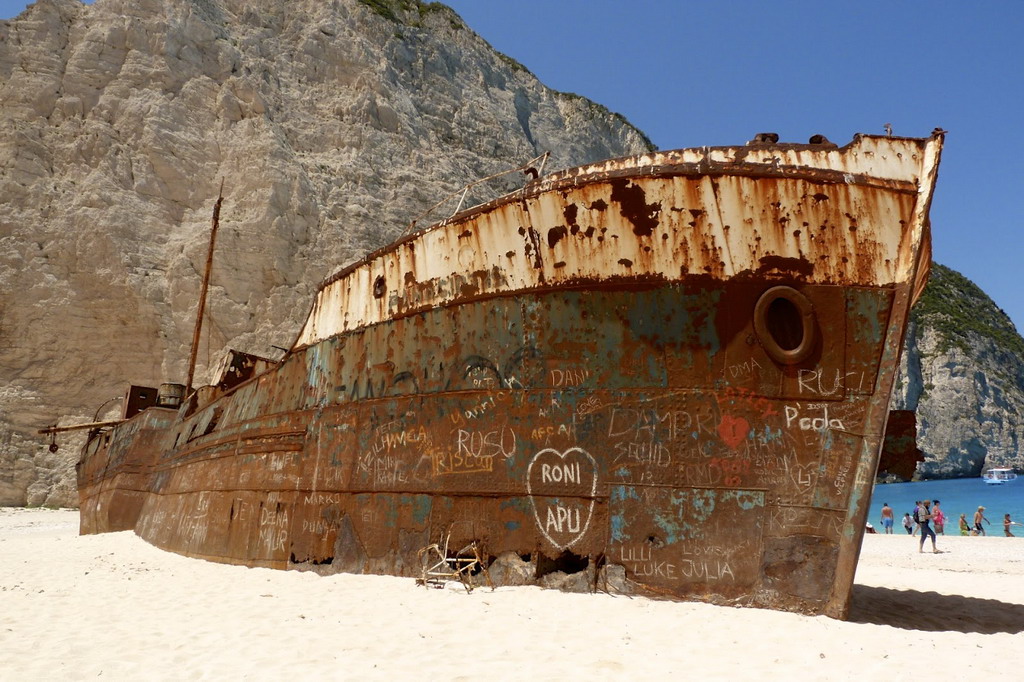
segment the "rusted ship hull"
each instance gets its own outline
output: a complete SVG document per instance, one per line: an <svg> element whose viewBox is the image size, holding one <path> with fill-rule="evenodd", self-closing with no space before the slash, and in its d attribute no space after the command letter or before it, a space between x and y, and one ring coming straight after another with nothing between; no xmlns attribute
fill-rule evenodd
<svg viewBox="0 0 1024 682"><path fill-rule="evenodd" d="M860 137L848 146L764 144L652 154L557 173L391 245L326 281L293 348L280 363L240 384L202 388L177 410L153 407L90 439L79 465L82 533L131 529L157 546L195 557L254 566L419 575L418 550L450 534L452 547L476 541L486 559L514 552L543 570L587 567L595 578L615 565L634 590L665 596L845 616L907 315L929 263L927 214L942 140L937 134L929 139Z"/></svg>

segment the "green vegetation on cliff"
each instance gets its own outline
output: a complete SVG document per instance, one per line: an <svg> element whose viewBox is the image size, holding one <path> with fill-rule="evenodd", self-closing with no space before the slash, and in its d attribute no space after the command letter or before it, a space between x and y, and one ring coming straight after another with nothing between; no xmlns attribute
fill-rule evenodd
<svg viewBox="0 0 1024 682"><path fill-rule="evenodd" d="M412 20L411 25L416 26L422 26L422 20L427 14L435 12L443 12L448 14L452 28L457 30L464 27L455 12L441 2L423 2L419 0L358 0L361 4L365 5L379 15L395 23L403 23L397 12L407 13L416 10L417 18Z"/></svg>
<svg viewBox="0 0 1024 682"><path fill-rule="evenodd" d="M910 319L915 323L930 326L937 332L940 340L939 352L944 353L955 346L967 354L972 353L971 334L990 338L997 345L1019 356L1024 358L1024 341L1005 312L1001 309L974 283L959 273L947 267L935 263L932 267L928 283L921 297L912 310Z"/></svg>

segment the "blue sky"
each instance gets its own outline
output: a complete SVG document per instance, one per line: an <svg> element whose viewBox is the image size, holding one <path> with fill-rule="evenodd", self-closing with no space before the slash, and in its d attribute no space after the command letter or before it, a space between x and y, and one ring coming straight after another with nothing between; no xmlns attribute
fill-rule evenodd
<svg viewBox="0 0 1024 682"><path fill-rule="evenodd" d="M817 132L842 146L857 132L882 133L884 124L890 122L896 135L927 136L936 126L949 130L932 215L935 260L959 271L980 285L1024 332L1024 296L1021 273L1024 256L1024 222L1019 204L1024 196L1024 1L903 0L836 2L801 0L670 1L666 0L448 0L468 25L496 48L525 65L548 87L581 94L625 116L660 148L739 144L761 131L778 132L783 141L803 142ZM14 16L26 3L0 0L0 18Z"/></svg>
<svg viewBox="0 0 1024 682"><path fill-rule="evenodd" d="M1024 196L1024 1L862 0L855 2L800 1L542 0L448 0L468 25L495 47L523 64L551 88L579 93L624 115L660 148L742 144L761 131L778 132L783 141L803 142L817 132L842 146L857 132L881 134L890 122L896 135L927 136L936 126L949 130L932 211L934 259L976 281L1024 332L1024 223L1020 203Z"/></svg>

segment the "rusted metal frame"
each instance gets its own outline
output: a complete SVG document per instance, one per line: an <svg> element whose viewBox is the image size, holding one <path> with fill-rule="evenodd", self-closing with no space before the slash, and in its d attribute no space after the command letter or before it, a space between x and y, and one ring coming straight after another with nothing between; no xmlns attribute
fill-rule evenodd
<svg viewBox="0 0 1024 682"><path fill-rule="evenodd" d="M538 172L542 172L551 152L546 152L529 160L522 165L483 177L466 184L462 189L453 191L425 211L415 217L407 228L403 231L403 235L408 234L418 221L461 192L462 196L456 209L451 215L449 219L458 213L469 189L474 186L493 179L519 171L525 172L530 169L532 164L538 160L542 160L541 166Z"/></svg>
<svg viewBox="0 0 1024 682"><path fill-rule="evenodd" d="M880 180L871 182L866 176L816 169L800 172L790 172L786 167L773 172L765 164L747 165L745 171L733 163L694 163L621 169L584 176L564 178L558 181L547 180L532 184L521 192L503 197L469 210L457 217L403 238L377 250L325 280L321 286L321 290L330 284L344 278L362 266L396 249L401 245L416 238L425 231L466 220L475 215L501 205L578 185L581 181L589 183L602 179L623 178L691 176L696 177L742 176L753 177L800 179L810 182L842 185L857 184L870 188L905 194L918 194L916 183ZM401 314L412 314L432 308L428 304ZM292 348L305 348L296 344L302 333L301 329L292 344ZM317 302L315 298L310 310L316 309ZM636 281L632 276L622 281ZM386 321L399 318L391 315ZM652 278L652 282L665 280ZM491 295L503 295L503 291Z"/></svg>
<svg viewBox="0 0 1024 682"><path fill-rule="evenodd" d="M652 274L635 276L615 276L602 279L591 279L579 278L552 285L544 285L475 294L469 297L458 297L439 305L435 304L426 304L391 314L380 321L340 332L309 344L293 347L291 353L300 353L311 347L327 341L360 332L432 311L457 307L472 303L479 303L502 298L516 298L520 296L556 291L641 291L657 289L672 280L664 276ZM688 279L698 277L721 283L727 282L729 278L722 279L707 275L688 275ZM264 374L253 377L220 396L216 400L230 395L236 390ZM454 394L473 393L475 389L458 389L450 392Z"/></svg>
<svg viewBox="0 0 1024 682"><path fill-rule="evenodd" d="M526 490L515 492L491 492L467 489L459 490L446 489L442 492L434 490L409 488L382 490L375 488L350 487L342 489L330 489L324 488L316 489L305 487L282 487L276 491L303 494L325 493L345 495L422 495L431 497L440 496L451 498L473 498L494 499L527 495ZM192 494L199 492L243 492L268 493L268 488L240 487L218 487L206 486L200 489L174 492L158 491L148 489L135 491L164 496ZM600 502L608 500L608 495L598 492L593 495L573 494L574 499ZM673 488L669 485L660 484L653 487ZM141 473L118 472L130 475L145 475ZM556 497L553 495L533 495L537 497ZM154 469L153 474L164 469ZM201 462L214 460L197 460Z"/></svg>
<svg viewBox="0 0 1024 682"><path fill-rule="evenodd" d="M924 200L919 200L914 210L914 222L921 228L921 240L914 265L911 281L912 288L910 305L912 306L923 292L931 266L932 241L931 236L930 210L934 195L945 132L938 129L934 138L937 144L926 145L924 162L927 169L926 177L919 181Z"/></svg>
<svg viewBox="0 0 1024 682"><path fill-rule="evenodd" d="M456 552L454 557L450 556L451 552L449 545L451 537L451 529L445 532L441 541L424 547L417 552L417 559L421 564L421 576L416 582L421 585L427 586L444 587L441 578L458 579L469 593L474 587L471 572L476 566L486 570L479 549L478 542L474 540ZM427 565L429 554L435 554L436 558L433 564ZM487 583L493 588L489 574L483 570ZM472 556L465 556L472 551Z"/></svg>
<svg viewBox="0 0 1024 682"><path fill-rule="evenodd" d="M853 185L905 194L917 195L919 190L915 183L897 180L889 180L861 174L853 174L837 170L783 166L775 168L767 164L755 164L736 162L705 161L695 163L664 164L623 168L606 171L599 171L583 176L558 177L545 179L532 184L520 191L471 208L431 227L438 227L457 222L507 203L533 198L543 193L562 190L582 184L591 184L608 180L633 177L642 178L695 177L739 177L772 179L801 180L820 184ZM372 260L407 240L396 241L369 255L365 261ZM337 274L338 279L362 263L356 263ZM336 279L333 275L325 284ZM419 232L409 236L415 237Z"/></svg>
<svg viewBox="0 0 1024 682"><path fill-rule="evenodd" d="M586 175L541 180L528 185L522 190L473 207L442 221L402 237L372 252L322 281L320 290L408 242L413 241L425 232L462 221L502 205L533 198L544 193L607 180L634 177L640 178L657 177L723 177L730 176L771 179L795 179L823 184L854 185L904 194L917 195L919 190L915 183L881 179L869 176L825 169L804 169L786 166L775 168L768 164L759 164L703 161L696 163L662 164L596 172Z"/></svg>
<svg viewBox="0 0 1024 682"><path fill-rule="evenodd" d="M289 353L299 353L311 347L330 340L383 325L388 325L403 319L423 314L430 311L451 308L473 303L478 303L503 298L515 298L521 296L556 291L619 291L623 290L636 291L653 290L673 280L661 275L651 274L625 276L613 276L602 279L586 279L582 277L551 284L542 283L538 286L534 286L481 293L466 297L458 297L440 304L425 304L390 314L382 320L340 332L308 344L292 347ZM223 396L229 395L234 391L264 374L253 377L227 392ZM713 277L709 275L692 275L696 277ZM718 282L724 282L724 279L714 279ZM472 392L468 388L460 392Z"/></svg>
<svg viewBox="0 0 1024 682"><path fill-rule="evenodd" d="M162 494L160 493L156 493L148 488L143 489L127 487L122 485L115 486L117 487L100 490L85 496L86 500L91 499L108 492L116 490L117 491L121 491L134 492L147 494Z"/></svg>
<svg viewBox="0 0 1024 682"><path fill-rule="evenodd" d="M227 444L239 440L238 433L230 435L222 435L216 440L210 442L197 445L179 451L175 453L174 458L183 455L187 455L194 451L207 449ZM190 442L194 442L206 437L202 436ZM163 460L167 461L168 458L164 457ZM183 422L185 425L189 422Z"/></svg>
<svg viewBox="0 0 1024 682"><path fill-rule="evenodd" d="M224 450L217 454L212 453L204 458L201 451L189 457L181 456L177 453L170 457L164 457L158 462L152 465L152 469L154 473L168 469L172 469L184 463L188 463L212 461L238 455L236 447Z"/></svg>
<svg viewBox="0 0 1024 682"><path fill-rule="evenodd" d="M852 587L871 495L871 485L878 466L890 401L876 399L868 402L864 420L865 435L861 436L857 464L846 510L846 532L840 536L835 576L832 585L829 601L824 610L825 614L844 621L848 615ZM897 372L896 364L905 334L906 322L910 309L911 283L895 285L895 291L886 328L886 337L882 345L875 396L890 396Z"/></svg>
<svg viewBox="0 0 1024 682"><path fill-rule="evenodd" d="M305 439L306 430L298 430L280 431L268 430L267 432L254 435L247 434L243 437L240 433L222 436L218 439L210 442L198 443L192 447L182 448L176 451L172 457L189 459L194 453L235 442L237 450L243 448L242 441L256 441L262 439L271 438L283 440L287 438L300 438ZM194 443L207 436L199 436L189 443ZM288 414L297 414L295 411Z"/></svg>
<svg viewBox="0 0 1024 682"><path fill-rule="evenodd" d="M203 316L205 312L207 293L211 274L216 235L219 223L219 215L223 200L223 178L222 180L219 195L214 207L207 257L201 288L194 332L190 355L186 383L186 391L192 391L192 384L200 339Z"/></svg>
<svg viewBox="0 0 1024 682"><path fill-rule="evenodd" d="M37 433L46 435L88 429L97 429L119 425L127 420L113 420L109 421L84 423L66 426L57 426L55 425L38 430Z"/></svg>
<svg viewBox="0 0 1024 682"><path fill-rule="evenodd" d="M148 472L134 472L136 473L128 472L119 472L114 475L120 475L123 473L126 475L147 475ZM95 485L97 480L100 481L106 480L103 476L98 479L92 479L91 481L85 482L91 485ZM150 492L148 488L145 490L138 490L135 492Z"/></svg>
<svg viewBox="0 0 1024 682"><path fill-rule="evenodd" d="M439 496L449 498L494 499L527 496L527 490L515 492L489 492L477 490L454 490L446 489L442 492L426 489L405 489L383 490L375 488L366 488L348 487L344 489L315 489L303 487L286 487L275 491L301 494L329 493L348 496L365 495L421 495L433 498ZM240 487L218 487L206 486L200 489L171 492L148 489L143 490L124 488L119 485L118 490L131 490L161 496L170 496L187 495L202 492L216 492L221 493L242 492L265 493L274 491L266 488ZM594 495L574 494L573 499L598 502L608 501L609 494L594 493ZM667 484L637 484L631 485L671 489L678 487ZM558 497L555 495L532 495L536 497ZM748 488L756 491L763 490L759 488Z"/></svg>
<svg viewBox="0 0 1024 682"><path fill-rule="evenodd" d="M921 230L916 256L907 282L896 286L879 364L879 380L876 386L876 396L890 396L896 377L898 359L905 340L914 291L921 268L929 265L930 258L923 257L920 250L929 237L930 225L927 218L933 196L941 154L941 146L944 136L940 134L932 140L938 143L925 145L924 176L918 182L918 199L913 210L912 228ZM851 494L861 488L868 493L848 503L846 527L852 531L851 536L841 535L836 575L832 588L832 597L825 614L844 620L848 614L850 596L870 501L870 487L878 467L889 410L888 399L884 401L877 399L869 403L869 410L865 417L865 426L878 422L879 428L878 443L866 449L867 439L862 441L862 448Z"/></svg>
<svg viewBox="0 0 1024 682"><path fill-rule="evenodd" d="M696 163L662 164L597 172L580 178L568 178L564 180L543 181L543 187L531 187L530 199L537 194L552 190L564 189L565 185L576 184L583 180L588 184L627 177L650 178L681 177L739 177L780 180L800 180L819 184L850 185L915 195L919 192L914 183L828 169L804 168L788 166L774 167L768 164L761 164L709 161L704 160ZM481 208L492 208L485 203Z"/></svg>

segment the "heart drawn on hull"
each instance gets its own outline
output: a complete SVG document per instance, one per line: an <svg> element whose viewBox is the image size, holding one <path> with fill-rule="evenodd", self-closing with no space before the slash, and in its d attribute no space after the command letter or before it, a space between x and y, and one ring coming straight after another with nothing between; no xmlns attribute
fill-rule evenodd
<svg viewBox="0 0 1024 682"><path fill-rule="evenodd" d="M573 447L562 452L549 448L539 451L530 462L527 471L526 486L539 530L550 543L559 549L565 550L581 539L587 532L594 508L597 483L597 466L593 457L582 448Z"/></svg>
<svg viewBox="0 0 1024 682"><path fill-rule="evenodd" d="M721 439L730 449L735 449L746 440L750 430L749 424L745 418L741 417L735 417L731 415L724 415L722 418L718 428L718 432Z"/></svg>

